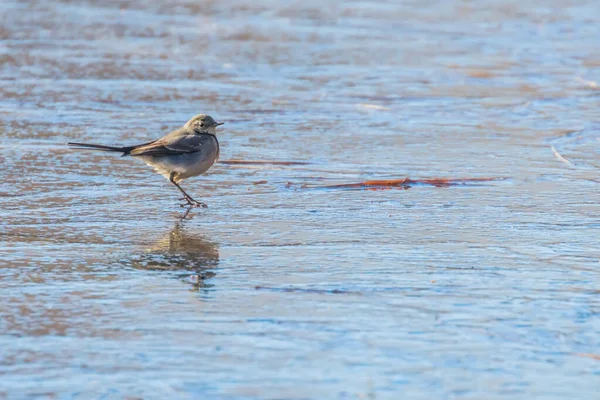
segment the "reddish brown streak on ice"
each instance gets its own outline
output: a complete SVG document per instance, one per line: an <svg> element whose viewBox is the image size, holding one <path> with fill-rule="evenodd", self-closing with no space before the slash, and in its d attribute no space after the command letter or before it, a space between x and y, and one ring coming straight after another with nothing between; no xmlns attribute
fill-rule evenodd
<svg viewBox="0 0 600 400"><path fill-rule="evenodd" d="M356 183L341 184L325 186L325 188L362 188L371 190L395 188L402 188L406 189L415 184L430 185L437 187L448 187L462 184L478 182L484 182L504 179L506 178L499 178L483 177L481 178L444 178L412 179L408 178L381 180L373 180Z"/></svg>
<svg viewBox="0 0 600 400"><path fill-rule="evenodd" d="M226 160L222 161L219 161L219 163L229 165L282 165L286 166L301 165L309 165L309 162L287 161L273 161L251 160Z"/></svg>

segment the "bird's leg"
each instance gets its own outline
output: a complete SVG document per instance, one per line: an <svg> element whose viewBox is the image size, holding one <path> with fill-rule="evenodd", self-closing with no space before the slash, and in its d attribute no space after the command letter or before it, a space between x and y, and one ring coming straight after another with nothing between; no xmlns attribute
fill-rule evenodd
<svg viewBox="0 0 600 400"><path fill-rule="evenodd" d="M208 207L205 203L198 201L194 199L183 190L175 180L175 173L171 173L169 179L171 183L172 183L180 190L184 197L183 200L184 200L188 203L187 204L181 206L199 207L206 208Z"/></svg>

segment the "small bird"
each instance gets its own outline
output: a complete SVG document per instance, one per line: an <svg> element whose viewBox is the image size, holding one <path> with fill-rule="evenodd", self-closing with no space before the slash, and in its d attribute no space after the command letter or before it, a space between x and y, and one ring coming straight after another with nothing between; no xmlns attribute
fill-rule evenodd
<svg viewBox="0 0 600 400"><path fill-rule="evenodd" d="M132 156L140 159L152 167L159 173L164 176L180 190L186 203L181 206L200 207L206 208L208 205L194 199L182 189L179 183L185 179L203 174L217 161L220 153L219 144L216 135L216 127L223 124L217 122L210 116L203 114L199 114L190 119L184 126L171 132L160 139L134 146L110 146L93 144L69 142L68 145L81 149L90 149L115 152L123 152L122 156Z"/></svg>

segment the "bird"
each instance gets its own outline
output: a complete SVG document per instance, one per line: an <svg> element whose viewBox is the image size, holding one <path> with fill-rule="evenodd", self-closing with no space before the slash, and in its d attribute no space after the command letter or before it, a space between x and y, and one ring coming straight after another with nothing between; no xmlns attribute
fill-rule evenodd
<svg viewBox="0 0 600 400"><path fill-rule="evenodd" d="M137 158L154 168L156 172L162 175L175 185L184 196L181 200L187 202L181 206L208 208L205 203L195 200L180 186L180 182L186 179L203 174L218 160L220 153L219 143L216 134L216 127L224 124L215 121L211 116L204 114L198 114L193 117L184 125L159 139L133 146L110 146L97 144L70 142L67 144L76 149L88 149L112 152L121 152L123 156L129 156Z"/></svg>

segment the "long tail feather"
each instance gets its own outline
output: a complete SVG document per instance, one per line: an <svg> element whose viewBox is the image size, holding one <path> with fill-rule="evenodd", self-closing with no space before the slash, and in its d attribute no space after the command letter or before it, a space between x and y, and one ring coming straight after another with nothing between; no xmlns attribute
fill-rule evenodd
<svg viewBox="0 0 600 400"><path fill-rule="evenodd" d="M77 149L89 149L105 151L118 152L122 152L123 156L130 155L131 151L136 148L142 146L148 145L154 143L154 141L149 142L145 143L135 146L124 146L120 147L116 146L111 146L85 143L69 142L68 143L69 146L72 146Z"/></svg>
<svg viewBox="0 0 600 400"><path fill-rule="evenodd" d="M128 149L126 147L122 147L110 146L94 144L83 143L69 142L68 144L69 146L73 146L77 148L92 149L108 151L123 152L124 152Z"/></svg>
<svg viewBox="0 0 600 400"><path fill-rule="evenodd" d="M116 152L121 152L125 155L128 155L135 146L126 146L122 147L112 146L93 144L83 143L69 142L68 145L73 147L77 149L89 149L105 151Z"/></svg>

